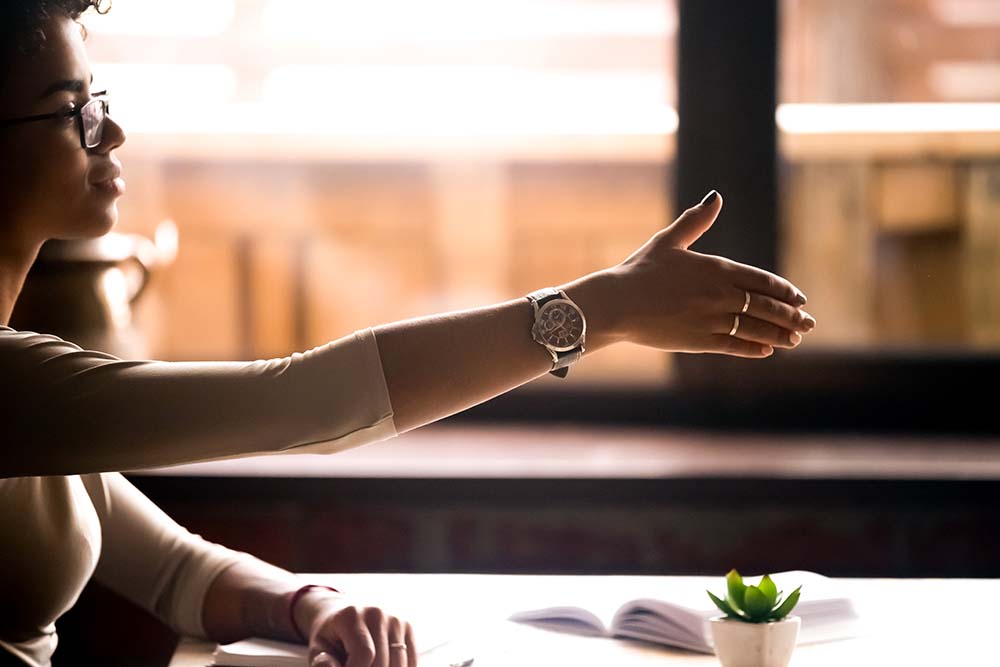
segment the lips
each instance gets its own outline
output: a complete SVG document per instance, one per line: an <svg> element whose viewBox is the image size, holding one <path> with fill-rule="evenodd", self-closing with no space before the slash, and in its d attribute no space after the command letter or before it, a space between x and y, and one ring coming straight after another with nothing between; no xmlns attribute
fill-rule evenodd
<svg viewBox="0 0 1000 667"><path fill-rule="evenodd" d="M125 183L121 176L121 170L120 165L116 162L111 162L104 169L94 172L95 176L89 180L89 185L95 192L112 197L119 197L123 195L125 191Z"/></svg>
<svg viewBox="0 0 1000 667"><path fill-rule="evenodd" d="M98 185L105 184L118 178L121 176L121 172L120 168L115 168L112 170L101 174L89 182L93 185Z"/></svg>

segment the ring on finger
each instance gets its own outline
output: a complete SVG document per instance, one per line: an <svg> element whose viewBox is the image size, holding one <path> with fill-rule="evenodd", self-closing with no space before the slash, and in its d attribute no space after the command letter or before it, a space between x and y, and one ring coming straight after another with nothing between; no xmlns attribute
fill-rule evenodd
<svg viewBox="0 0 1000 667"><path fill-rule="evenodd" d="M389 644L389 649L395 649L406 650L408 645L404 642L395 642Z"/></svg>
<svg viewBox="0 0 1000 667"><path fill-rule="evenodd" d="M739 328L740 324L740 315L735 313L734 318L734 322L732 327L728 335L735 336Z"/></svg>
<svg viewBox="0 0 1000 667"><path fill-rule="evenodd" d="M743 313L747 313L750 305L751 295L749 291L745 289L745 300L742 308L740 312Z"/></svg>

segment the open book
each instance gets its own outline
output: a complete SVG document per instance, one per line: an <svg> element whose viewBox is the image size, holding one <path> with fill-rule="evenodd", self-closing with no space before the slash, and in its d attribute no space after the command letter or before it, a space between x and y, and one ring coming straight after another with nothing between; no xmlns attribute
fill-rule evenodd
<svg viewBox="0 0 1000 667"><path fill-rule="evenodd" d="M572 596L574 600L566 606L557 606L519 611L510 616L509 620L559 631L588 635L633 638L704 653L713 653L707 620L722 613L713 604L705 592L706 588L718 595L725 594L725 578L720 576L713 578L662 578L666 583L658 590L645 592L650 597L640 597L626 586L616 594L613 590L581 592ZM779 590L789 593L798 586L802 586L800 600L790 614L802 618L798 644L847 638L857 634L857 614L851 599L838 594L830 579L817 573L802 571L790 571L771 575ZM747 583L756 584L760 577L744 578Z"/></svg>

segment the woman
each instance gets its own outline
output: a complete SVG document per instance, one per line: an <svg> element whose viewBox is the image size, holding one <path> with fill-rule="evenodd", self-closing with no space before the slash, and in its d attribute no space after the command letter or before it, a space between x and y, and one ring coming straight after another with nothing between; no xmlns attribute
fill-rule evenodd
<svg viewBox="0 0 1000 667"><path fill-rule="evenodd" d="M96 237L113 229L124 184L114 152L125 140L125 131L108 116L104 97L90 90L91 74L78 17L96 0L7 0L0 10L0 283L0 401L6 445L0 465L0 655L19 664L47 665L56 645L55 620L70 607L91 575L157 614L181 633L227 642L253 635L308 643L315 664L398 667L418 664L411 624L387 612L301 580L255 558L207 542L177 526L115 471L251 454L287 452L332 452L384 440L463 410L617 342L627 341L664 350L720 353L763 359L777 347L795 347L816 322L801 309L806 298L788 281L759 269L687 250L719 215L723 201L714 191L620 263L565 284L555 300L519 298L481 308L380 325L285 358L247 362L174 363L120 360L44 334L16 331L6 326L29 268L45 240Z"/></svg>

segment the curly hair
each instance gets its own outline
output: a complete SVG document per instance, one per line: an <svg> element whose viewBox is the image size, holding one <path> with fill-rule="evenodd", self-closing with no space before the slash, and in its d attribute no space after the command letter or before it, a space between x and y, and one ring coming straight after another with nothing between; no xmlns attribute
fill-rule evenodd
<svg viewBox="0 0 1000 667"><path fill-rule="evenodd" d="M42 49L47 39L44 28L45 22L52 18L65 17L77 21L84 12L92 7L100 14L105 14L111 9L111 0L0 0L0 87L10 74L13 60L17 56L30 56ZM81 23L81 29L86 39L86 30Z"/></svg>

